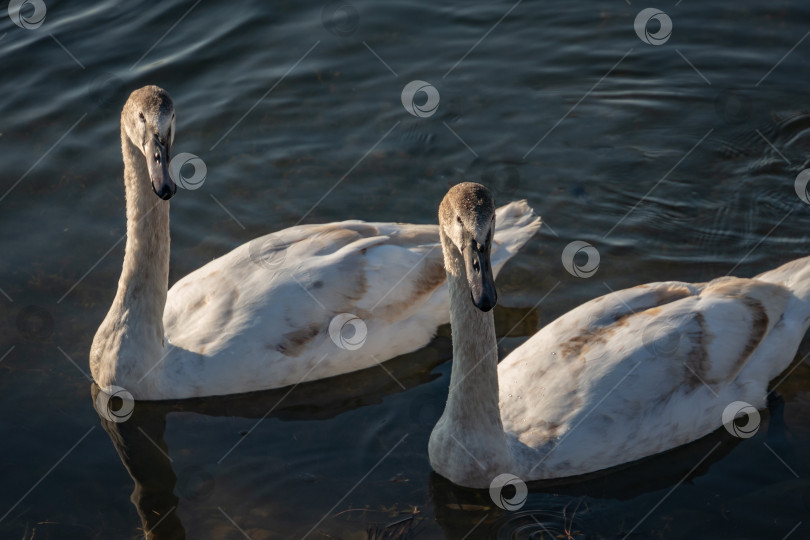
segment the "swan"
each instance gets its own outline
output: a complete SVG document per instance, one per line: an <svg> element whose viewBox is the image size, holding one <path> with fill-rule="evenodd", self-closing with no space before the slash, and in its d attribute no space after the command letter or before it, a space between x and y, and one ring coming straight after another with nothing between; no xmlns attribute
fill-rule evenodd
<svg viewBox="0 0 810 540"><path fill-rule="evenodd" d="M175 133L175 114L171 97L160 87L149 86L133 91L120 114L126 200L127 234L123 267L114 301L94 338L90 352L91 375L101 388L121 387L138 400L162 400L233 394L287 386L363 369L426 345L439 325L449 322L449 299L436 226L354 221L297 226L250 241L182 278L168 291L169 249L169 200L177 189L167 169ZM541 222L523 200L500 207L498 235L494 243L493 265L498 271L537 230Z"/></svg>
<svg viewBox="0 0 810 540"><path fill-rule="evenodd" d="M439 208L440 233L450 294L453 359L447 405L429 438L429 458L434 470L457 485L487 489L499 474L515 475L524 481L572 477L628 463L696 440L727 424L727 410L735 417L747 405L764 408L768 383L789 366L810 323L810 257L799 259L753 278L722 277L706 283L660 282L614 292L583 304L544 327L498 364L492 309L497 299L490 256L496 220L491 193L480 184L462 183L450 189Z"/></svg>

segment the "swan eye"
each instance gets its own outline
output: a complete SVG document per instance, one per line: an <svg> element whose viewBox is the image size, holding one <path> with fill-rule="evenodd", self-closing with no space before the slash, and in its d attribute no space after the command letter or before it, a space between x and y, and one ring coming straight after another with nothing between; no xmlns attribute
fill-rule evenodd
<svg viewBox="0 0 810 540"><path fill-rule="evenodd" d="M145 122L145 117L142 111L139 111L139 117L142 122Z"/></svg>

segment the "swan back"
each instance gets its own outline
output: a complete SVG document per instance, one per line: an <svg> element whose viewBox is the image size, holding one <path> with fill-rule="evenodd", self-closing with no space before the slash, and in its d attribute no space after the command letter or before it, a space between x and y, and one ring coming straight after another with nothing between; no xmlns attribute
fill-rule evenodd
<svg viewBox="0 0 810 540"><path fill-rule="evenodd" d="M513 438L513 452L519 455L524 480L577 475L632 461L696 440L719 427L725 406L740 400L762 407L771 373L783 370L793 357L789 347L799 344L781 321L792 297L786 287L753 279L727 277L701 284L674 282L654 283L612 293L579 306L542 329L499 364L500 407L505 429Z"/></svg>
<svg viewBox="0 0 810 540"><path fill-rule="evenodd" d="M156 378L173 381L165 391L190 396L221 394L280 387L366 368L426 345L441 324L449 322L449 297L437 226L349 221L329 224L297 226L253 240L181 279L169 292L164 319L167 339L172 347L163 366L153 372ZM541 224L524 200L499 208L505 219L497 228L492 249L498 271ZM348 326L361 324L364 337L356 348L335 343L329 327L342 318Z"/></svg>

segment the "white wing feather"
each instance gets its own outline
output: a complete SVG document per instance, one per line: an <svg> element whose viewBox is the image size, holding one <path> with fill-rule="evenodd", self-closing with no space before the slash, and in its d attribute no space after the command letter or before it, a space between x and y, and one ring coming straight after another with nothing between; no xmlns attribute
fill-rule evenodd
<svg viewBox="0 0 810 540"><path fill-rule="evenodd" d="M298 226L256 239L211 262L178 281L169 291L163 320L168 346L165 359L151 372L144 388L152 388L153 398L179 398L247 392L290 385L358 370L420 348L429 342L439 325L449 322L449 301L437 226L348 221L334 224ZM493 250L493 266L496 271L536 232L541 222L523 200L498 209ZM358 316L365 326L365 342L358 348L337 346L329 334L330 321L344 312Z"/></svg>
<svg viewBox="0 0 810 540"><path fill-rule="evenodd" d="M720 427L723 409L734 401L745 401L759 408L764 405L768 381L788 366L807 327L785 323L807 310L785 286L754 279L723 278L699 285L677 282L655 283L613 293L581 305L541 330L499 364L500 410L521 475L524 480L573 476L636 460L695 440Z"/></svg>

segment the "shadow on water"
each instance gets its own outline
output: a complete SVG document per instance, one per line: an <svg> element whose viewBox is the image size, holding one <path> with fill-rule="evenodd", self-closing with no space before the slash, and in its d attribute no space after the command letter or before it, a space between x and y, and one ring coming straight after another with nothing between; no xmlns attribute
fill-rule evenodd
<svg viewBox="0 0 810 540"><path fill-rule="evenodd" d="M144 84L159 84L173 94L178 113L177 151L198 154L211 173L204 187L172 201L172 281L260 234L294 225L354 219L435 223L436 205L452 182L475 179L491 185L500 201L525 197L546 223L497 278L504 299L521 306L538 306L529 328L512 334L512 320L504 326L501 356L554 317L609 290L669 279L703 281L730 272L748 277L808 252L808 194L795 192L797 174L809 164L810 118L805 82L810 12L806 2L671 2L659 6L675 24L671 41L657 47L639 39L633 23L643 6L635 2L498 3L358 2L103 2L47 0L47 19L40 29L21 29L0 9L0 55L4 61L0 106L0 246L0 426L5 437L0 535L4 538L134 538L137 524L193 538L244 538L217 508L227 511L252 539L303 537L357 539L375 518L391 524L418 504L424 524L418 538L539 537L533 518L564 539L566 530L598 538L620 537L677 487L632 535L651 538L804 538L809 526L810 366L801 366L782 383L787 431L774 422L719 461L725 442L682 485L677 484L702 455L681 454L692 447L570 486L533 486L526 505L518 512L499 511L485 493L473 495L431 477L424 448L448 393L449 364L397 372L396 361L386 363L408 392L377 367L330 383L228 398L138 405L129 421L105 426L135 482L136 517L127 498L133 487L98 428L67 457L62 454L97 420L86 404L86 350L110 303L122 267L124 223L118 115L128 92ZM573 279L560 265L561 250L574 239L590 241L603 261L594 279ZM442 96L435 116L417 118L400 103L403 86L416 78L433 84ZM407 434L407 439L345 500L343 495ZM245 441L223 465L214 465L231 444ZM243 436L265 414L275 419Z"/></svg>
<svg viewBox="0 0 810 540"><path fill-rule="evenodd" d="M192 413L204 416L311 422L335 418L345 413L381 403L390 396L440 383L453 349L445 326L426 349L385 362L386 370L376 367L350 374L291 387L239 395L186 400L136 403L130 418L120 424L107 419L98 408L99 389L94 383L91 388L93 405L121 461L135 485L130 498L148 540L174 540L188 537L191 518L177 509L184 504L203 507L218 483L213 471L200 466L178 467L165 439L168 414ZM600 472L571 479L530 483L527 504L512 512L496 506L488 491L462 488L431 472L427 476L425 499L435 515L435 525L445 538L569 538L646 538L650 531L634 526L651 506L682 484L690 485L705 476L743 441L720 429L698 441L662 454ZM341 514L353 511L351 505L333 510L331 520L341 520L342 527L370 539L421 537L427 516L420 516L417 509L403 517L382 516L386 524L370 521L381 513L373 508L354 508L362 517ZM768 412L763 415L762 433L770 449L792 464L801 463L801 457L790 453L792 435L784 418L784 400L776 394L769 399ZM415 399L409 416L421 427L425 441L413 440L415 451L423 456L427 435L443 409L443 399ZM529 310L502 310L506 323L498 334L525 323L519 330L527 333L537 322ZM776 483L766 489L795 493L800 504L810 511L810 488L804 480ZM674 538L687 537L705 523L705 515L686 509ZM272 457L278 449L270 447L270 461L277 461L280 456ZM741 501L761 494L743 495Z"/></svg>
<svg viewBox="0 0 810 540"><path fill-rule="evenodd" d="M199 466L175 471L166 438L167 416L171 413L193 413L212 417L275 418L287 421L312 421L332 418L356 409L377 404L388 396L427 384L441 376L434 370L451 356L451 343L447 336L437 336L426 350L386 362L389 376L380 367L292 387L240 395L186 400L136 403L129 418L122 422L111 422L99 407L99 387L91 385L92 400L102 424L135 486L130 498L148 540L174 540L187 538L186 528L177 510L182 500L194 504L206 500L215 487L215 477ZM498 539L545 538L644 538L646 533L632 530L638 519L634 508L643 495L661 493L704 476L742 441L722 428L693 443L640 461L572 479L530 483L527 504L514 511L502 510L493 501L489 491L458 487L434 472L429 474L427 498L433 506L436 522L445 538L494 538ZM369 539L406 539L419 535L424 521L417 512L382 526L369 524L369 507L363 509L365 519L346 521L348 527L363 530ZM788 432L783 417L784 401L777 396L769 400L769 414L765 414L767 441L782 453ZM434 411L415 411L428 433L442 407Z"/></svg>
<svg viewBox="0 0 810 540"><path fill-rule="evenodd" d="M173 468L166 439L167 416L172 413L194 413L207 416L251 418L259 419L272 418L291 421L328 419L359 408L380 403L387 396L425 384L441 376L432 372L434 368L451 357L451 343L447 336L438 336L425 349L387 361L384 368L376 367L340 376L283 388L237 395L171 401L137 402L123 421L110 421L111 415L99 408L106 405L116 410L122 405L98 399L102 390L94 383L90 386L93 407L135 486L130 499L135 507L148 540L176 540L186 538L186 530L177 512L181 497L192 502L213 488L213 478L202 469L184 470L179 477ZM368 539L409 538L414 532L414 520L405 518L381 527L375 526L367 529Z"/></svg>
<svg viewBox="0 0 810 540"><path fill-rule="evenodd" d="M153 540L176 540L185 538L185 530L175 510L179 504L179 498L174 494L177 478L168 457L168 448L164 439L167 409L158 405L138 404L133 410L132 416L125 422L108 421L100 411L99 418L102 426L109 436L125 468L134 482L135 486L130 498L140 518L146 538ZM94 382L90 390L95 408L100 390Z"/></svg>
<svg viewBox="0 0 810 540"><path fill-rule="evenodd" d="M638 527L647 516L636 516L638 500L643 496L659 493L663 497L682 484L691 484L699 478L708 475L710 470L732 452L742 441L722 428L692 443L660 454L591 474L558 480L528 482L529 497L514 510L499 508L489 490L471 489L458 486L434 472L430 474L429 483L437 520L447 538L488 539L593 539L648 538L649 531ZM782 414L783 401L778 397L769 402L768 441L775 445L785 435ZM501 494L507 501L516 495L515 489L507 486Z"/></svg>

